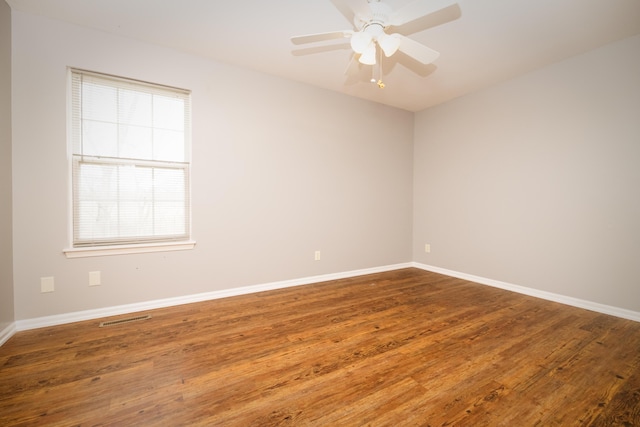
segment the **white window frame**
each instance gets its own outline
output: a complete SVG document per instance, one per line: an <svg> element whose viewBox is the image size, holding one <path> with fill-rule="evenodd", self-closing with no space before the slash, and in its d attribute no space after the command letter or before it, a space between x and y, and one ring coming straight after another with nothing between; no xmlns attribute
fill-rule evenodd
<svg viewBox="0 0 640 427"><path fill-rule="evenodd" d="M70 247L63 250L67 258L73 258L151 252L185 250L193 249L196 242L191 239L190 164L191 166L190 91L141 81L72 68L68 68L68 92L69 98L67 114L69 130L69 148L70 214ZM81 118L74 117L73 106L73 79L84 75L113 81L115 85L123 84L146 91L172 92L185 99L185 127L184 131L185 145L184 161L173 161L146 159L129 159L121 157L94 156L85 154L77 146L82 137L79 133L78 123L82 126ZM74 171L81 164L93 164L149 168L154 171L161 169L184 170L186 203L185 210L185 231L184 235L160 236L150 236L128 239L119 237L97 239L96 241L78 239L77 231L78 212L76 208L77 200L75 176Z"/></svg>

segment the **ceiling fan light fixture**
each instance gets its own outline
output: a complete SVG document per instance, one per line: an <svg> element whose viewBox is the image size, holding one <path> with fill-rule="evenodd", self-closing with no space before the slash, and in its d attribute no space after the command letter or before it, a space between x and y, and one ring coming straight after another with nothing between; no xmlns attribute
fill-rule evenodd
<svg viewBox="0 0 640 427"><path fill-rule="evenodd" d="M379 36L377 41L380 46L386 57L390 57L399 49L401 42L400 38L396 36L396 34L389 35L384 33Z"/></svg>
<svg viewBox="0 0 640 427"><path fill-rule="evenodd" d="M361 31L362 32L357 32L352 35L350 43L352 48L355 52L359 54L363 54L367 49L373 40L373 36L367 32Z"/></svg>
<svg viewBox="0 0 640 427"><path fill-rule="evenodd" d="M361 55L359 59L359 62L366 65L375 65L376 63L376 49L375 44L374 42L370 42L370 43L365 50Z"/></svg>

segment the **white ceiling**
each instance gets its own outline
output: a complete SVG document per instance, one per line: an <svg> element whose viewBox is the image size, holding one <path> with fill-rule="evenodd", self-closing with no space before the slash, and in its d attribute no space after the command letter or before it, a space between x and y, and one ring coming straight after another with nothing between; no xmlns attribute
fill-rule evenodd
<svg viewBox="0 0 640 427"><path fill-rule="evenodd" d="M352 29L352 25L329 0L6 0L14 10L41 15L173 48L408 110L417 111L623 38L640 33L640 0L458 0L457 5L431 17L401 27L398 31L440 52L440 57L430 66L421 65L400 53L383 61L384 90L369 82L372 68L362 65L359 74L348 77L345 73L352 54L347 39L315 45L292 45L290 36L347 29ZM413 0L383 0L396 10Z"/></svg>

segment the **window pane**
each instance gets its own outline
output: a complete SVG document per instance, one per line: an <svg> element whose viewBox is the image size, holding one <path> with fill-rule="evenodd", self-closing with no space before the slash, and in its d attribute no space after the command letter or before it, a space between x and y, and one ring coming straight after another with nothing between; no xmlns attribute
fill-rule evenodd
<svg viewBox="0 0 640 427"><path fill-rule="evenodd" d="M151 168L137 167L133 165L119 166L118 186L119 198L124 201L151 201L153 197L153 171Z"/></svg>
<svg viewBox="0 0 640 427"><path fill-rule="evenodd" d="M82 82L82 118L85 120L104 121L105 122L116 123L118 115L117 112L117 89L112 87L89 82Z"/></svg>
<svg viewBox="0 0 640 427"><path fill-rule="evenodd" d="M97 201L115 201L117 197L117 169L114 165L109 165L85 163L80 163L78 167L79 169L76 175L76 186L79 196L82 200Z"/></svg>
<svg viewBox="0 0 640 427"><path fill-rule="evenodd" d="M178 235L185 234L187 230L185 228L185 212L183 208L184 205L178 202L157 202L156 207L154 221L156 225L156 232L161 235Z"/></svg>
<svg viewBox="0 0 640 427"><path fill-rule="evenodd" d="M183 162L185 157L184 142L184 136L182 132L174 131L170 130L154 129L154 159L157 160Z"/></svg>
<svg viewBox="0 0 640 427"><path fill-rule="evenodd" d="M83 155L113 157L118 156L118 126L114 123L94 121L85 120L83 123L82 148Z"/></svg>
<svg viewBox="0 0 640 427"><path fill-rule="evenodd" d="M156 200L169 201L177 201L184 204L185 200L185 194L184 190L185 186L185 169L155 169L155 176L156 190L155 194Z"/></svg>
<svg viewBox="0 0 640 427"><path fill-rule="evenodd" d="M184 105L184 101L179 98L156 95L154 98L154 110L153 125L154 127L179 131L184 131L185 122Z"/></svg>
<svg viewBox="0 0 640 427"><path fill-rule="evenodd" d="M131 159L153 159L152 129L148 127L135 126L131 125L119 125L119 157Z"/></svg>
<svg viewBox="0 0 640 427"><path fill-rule="evenodd" d="M153 235L152 208L152 203L143 201L127 200L119 203L120 211L119 233L120 237L133 237Z"/></svg>
<svg viewBox="0 0 640 427"><path fill-rule="evenodd" d="M91 201L87 200L80 202L79 209L79 214L82 218L86 218L86 221L82 222L78 230L80 240L99 240L107 238L117 233L117 205L116 201Z"/></svg>
<svg viewBox="0 0 640 427"><path fill-rule="evenodd" d="M150 127L152 126L152 94L144 93L123 89L119 90L118 114L118 121L123 124L129 124Z"/></svg>

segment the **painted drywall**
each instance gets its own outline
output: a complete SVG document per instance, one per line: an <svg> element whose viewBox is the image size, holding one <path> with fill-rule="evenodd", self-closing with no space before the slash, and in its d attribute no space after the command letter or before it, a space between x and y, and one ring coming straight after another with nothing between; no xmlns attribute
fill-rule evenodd
<svg viewBox="0 0 640 427"><path fill-rule="evenodd" d="M13 11L13 115L14 271L16 320L20 320L305 277L395 264L411 261L412 169L413 117L411 113L167 49L44 18ZM194 250L74 259L67 259L61 251L69 245L69 180L66 112L67 66L76 67L190 89L193 103L192 190ZM55 292L40 294L40 277L55 277ZM89 287L89 271L101 271L102 286ZM321 261L314 261L314 251L321 250Z"/></svg>
<svg viewBox="0 0 640 427"><path fill-rule="evenodd" d="M539 70L485 90L418 113L415 120L414 189L414 261L447 269L640 312L640 119L640 36L635 36ZM431 253L425 253L425 244L431 244Z"/></svg>
<svg viewBox="0 0 640 427"><path fill-rule="evenodd" d="M12 167L11 127L11 11L6 1L0 1L0 333L14 323L12 235Z"/></svg>

